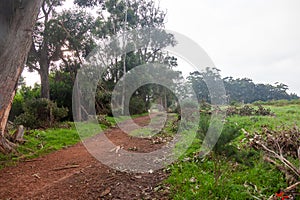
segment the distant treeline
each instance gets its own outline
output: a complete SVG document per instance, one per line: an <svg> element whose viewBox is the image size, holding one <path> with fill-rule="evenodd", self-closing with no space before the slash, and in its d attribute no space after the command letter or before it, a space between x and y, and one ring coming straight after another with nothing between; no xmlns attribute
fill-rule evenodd
<svg viewBox="0 0 300 200"><path fill-rule="evenodd" d="M282 100L282 99L289 100L298 99L297 94L291 94L287 93L288 86L282 83L278 83L278 82L273 85L269 84L256 84L250 78L235 79L232 77L221 78L218 72L221 71L215 68L211 69L207 68L205 71L201 72L195 71L197 72L190 73L188 79L192 86L196 94L199 101L203 100L209 102L210 102L210 96L205 80L210 79L219 79L223 80L224 85L226 92L226 97L228 102L237 102L252 103L257 101L261 101Z"/></svg>

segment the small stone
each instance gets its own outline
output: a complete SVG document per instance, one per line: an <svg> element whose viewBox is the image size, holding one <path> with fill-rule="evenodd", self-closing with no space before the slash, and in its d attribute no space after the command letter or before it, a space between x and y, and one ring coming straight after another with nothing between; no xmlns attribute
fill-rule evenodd
<svg viewBox="0 0 300 200"><path fill-rule="evenodd" d="M196 182L196 178L194 177L193 177L189 180L191 183L195 183Z"/></svg>

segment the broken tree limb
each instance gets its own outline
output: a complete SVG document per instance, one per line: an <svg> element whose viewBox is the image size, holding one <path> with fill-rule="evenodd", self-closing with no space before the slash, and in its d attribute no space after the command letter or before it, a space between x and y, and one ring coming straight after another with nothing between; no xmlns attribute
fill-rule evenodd
<svg viewBox="0 0 300 200"><path fill-rule="evenodd" d="M296 186L300 186L300 182L298 182L288 187L283 191L288 192L296 188L298 187Z"/></svg>
<svg viewBox="0 0 300 200"><path fill-rule="evenodd" d="M300 174L297 168L293 166L290 162L281 155L280 155L268 148L264 145L258 142L256 143L259 145L268 152L272 154L273 154L274 157L278 159L287 167L299 178L300 178Z"/></svg>
<svg viewBox="0 0 300 200"><path fill-rule="evenodd" d="M57 168L54 168L53 171L57 171L69 169L73 168L77 168L80 166L78 165L70 165L68 166L61 167Z"/></svg>

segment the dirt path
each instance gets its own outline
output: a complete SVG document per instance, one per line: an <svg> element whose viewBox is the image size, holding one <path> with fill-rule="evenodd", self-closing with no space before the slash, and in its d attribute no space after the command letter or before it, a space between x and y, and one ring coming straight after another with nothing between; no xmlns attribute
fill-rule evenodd
<svg viewBox="0 0 300 200"><path fill-rule="evenodd" d="M137 174L116 171L102 164L91 156L84 147L82 143L76 145L27 162L21 162L16 166L6 168L0 171L0 200L12 199L64 199L62 200L71 199L129 199L167 199L167 192L157 192L157 187L166 176L164 172L160 170L153 173ZM108 138L114 143L123 147L128 150L133 148L138 152L148 152L160 148L162 144L154 144L151 140L134 138L130 137L117 128L113 128L105 132ZM135 122L141 125L146 125L150 121L148 116L135 119Z"/></svg>

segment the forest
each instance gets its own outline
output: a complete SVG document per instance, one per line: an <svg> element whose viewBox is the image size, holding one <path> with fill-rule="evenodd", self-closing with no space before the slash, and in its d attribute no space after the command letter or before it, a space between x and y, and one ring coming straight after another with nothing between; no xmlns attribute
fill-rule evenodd
<svg viewBox="0 0 300 200"><path fill-rule="evenodd" d="M0 2L0 75L0 184L0 199L300 199L300 99L296 93L290 93L289 86L279 80L275 83L256 83L249 77L242 78L222 77L218 66L198 66L200 70L191 71L185 77L177 57L166 50L179 45L176 36L164 29L167 22L167 11L154 0L76 0L69 5L71 1L57 0L11 0ZM21 75L23 70L39 73L40 83L28 87L25 77Z"/></svg>

